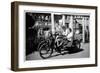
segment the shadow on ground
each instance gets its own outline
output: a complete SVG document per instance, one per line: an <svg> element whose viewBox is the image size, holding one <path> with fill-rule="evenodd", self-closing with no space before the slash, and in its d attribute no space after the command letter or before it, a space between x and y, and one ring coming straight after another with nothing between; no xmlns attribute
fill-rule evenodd
<svg viewBox="0 0 100 73"><path fill-rule="evenodd" d="M69 50L67 49L63 51L65 52L61 53L58 53L51 56L50 59L52 57L56 57L56 56L69 54L73 54L83 51L85 49L74 49L76 48Z"/></svg>

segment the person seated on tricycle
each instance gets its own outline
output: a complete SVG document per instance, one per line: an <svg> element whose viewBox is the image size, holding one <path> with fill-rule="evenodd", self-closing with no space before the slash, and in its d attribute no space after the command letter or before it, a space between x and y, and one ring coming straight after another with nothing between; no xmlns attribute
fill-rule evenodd
<svg viewBox="0 0 100 73"><path fill-rule="evenodd" d="M72 45L73 37L73 33L71 29L72 28L66 28L65 32L64 30L62 34L63 35L58 35L56 38L57 46L61 46L63 43L66 44L67 47L70 47Z"/></svg>

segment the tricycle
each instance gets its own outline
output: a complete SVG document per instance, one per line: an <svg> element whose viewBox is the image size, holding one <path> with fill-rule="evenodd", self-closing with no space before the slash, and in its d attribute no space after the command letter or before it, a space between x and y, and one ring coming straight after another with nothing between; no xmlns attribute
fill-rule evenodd
<svg viewBox="0 0 100 73"><path fill-rule="evenodd" d="M55 34L51 34L51 36L44 40L40 42L39 46L38 47L39 53L41 58L46 59L51 57L53 53L54 52L55 52L59 53L63 55L62 51L65 50L67 50L69 52L73 51L75 49L80 49L81 46L80 41L81 40L76 39L71 40L73 41L69 41L69 40L65 38L65 36L57 34L56 32ZM69 42L71 45L72 46L68 46Z"/></svg>

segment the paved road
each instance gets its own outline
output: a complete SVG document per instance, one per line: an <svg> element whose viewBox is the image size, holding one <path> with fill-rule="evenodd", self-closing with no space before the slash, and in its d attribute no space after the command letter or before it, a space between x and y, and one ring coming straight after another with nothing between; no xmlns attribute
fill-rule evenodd
<svg viewBox="0 0 100 73"><path fill-rule="evenodd" d="M85 58L89 57L89 43L84 43L86 44L82 44L81 49L83 50L71 53L69 53L65 51L63 52L66 54L63 55L58 54L60 53L54 52L50 58L47 59L61 59L74 58ZM38 52L35 52L30 54L25 58L28 60L41 60L42 59L39 54Z"/></svg>

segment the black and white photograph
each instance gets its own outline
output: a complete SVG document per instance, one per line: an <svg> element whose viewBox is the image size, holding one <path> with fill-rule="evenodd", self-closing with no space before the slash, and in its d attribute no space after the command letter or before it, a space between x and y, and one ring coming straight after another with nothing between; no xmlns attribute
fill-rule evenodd
<svg viewBox="0 0 100 73"><path fill-rule="evenodd" d="M17 71L18 70L33 70L52 69L63 68L82 67L97 66L97 7L93 6L72 5L62 4L55 4L43 3L19 2L15 2L13 3L12 4L12 25L11 29L12 37L12 52L11 50L12 56L12 69Z"/></svg>
<svg viewBox="0 0 100 73"><path fill-rule="evenodd" d="M85 13L76 13L72 12L68 13L59 13L55 12L51 13L44 12L36 12L32 11L34 12L25 12L26 30L26 60L34 60L51 59L58 59L79 58L89 58L90 54L90 28L89 30L90 22L90 15Z"/></svg>

